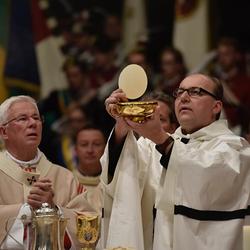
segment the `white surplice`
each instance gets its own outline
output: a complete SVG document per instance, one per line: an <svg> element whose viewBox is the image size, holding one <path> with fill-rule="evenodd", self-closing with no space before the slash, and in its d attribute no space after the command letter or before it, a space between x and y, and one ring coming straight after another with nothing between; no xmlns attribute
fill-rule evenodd
<svg viewBox="0 0 250 250"><path fill-rule="evenodd" d="M153 231L153 209L155 201L155 190L158 184L162 169L162 167L159 162L161 156L155 148L155 144L148 140L141 137L138 142L131 131L127 137L117 165L115 173L112 182L108 185L108 147L106 147L104 154L101 160L103 168L102 177L103 185L105 190L104 213L104 229L106 242L106 247L116 247L121 246L128 247L132 247L137 250L152 249ZM151 166L155 166L153 169Z"/></svg>
<svg viewBox="0 0 250 250"><path fill-rule="evenodd" d="M110 184L107 177L108 155L107 148L102 159L103 167L103 180L106 192L105 204L107 235L107 246L131 246L138 250L151 249L150 240L152 236L152 228L151 211L154 203L156 204L157 212L155 224L154 243L153 250L181 250L185 249L210 250L237 250L242 248L242 227L245 222L245 212L249 204L250 182L250 149L248 144L244 139L234 135L228 128L225 121L219 120L189 135L182 135L180 127L172 136L175 141L167 169L160 168L159 161L160 157L153 144L142 138L137 142L131 132L127 137L117 165L113 179ZM191 138L187 144L180 141L182 137ZM156 190L156 201L154 194Z"/></svg>

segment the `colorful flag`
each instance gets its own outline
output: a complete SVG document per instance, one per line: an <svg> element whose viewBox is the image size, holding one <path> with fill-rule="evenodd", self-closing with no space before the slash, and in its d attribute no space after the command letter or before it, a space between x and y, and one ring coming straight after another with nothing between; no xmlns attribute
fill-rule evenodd
<svg viewBox="0 0 250 250"><path fill-rule="evenodd" d="M62 66L64 58L60 51L59 46L55 37L53 37L48 26L48 22L44 16L39 4L42 1L34 0L2 0L0 6L0 27L1 31L0 38L0 67L1 65L0 78L1 97L3 100L6 96L2 90L5 85L8 89L9 95L28 94L38 99L49 94L52 89L64 88L66 85L66 80L62 70Z"/></svg>

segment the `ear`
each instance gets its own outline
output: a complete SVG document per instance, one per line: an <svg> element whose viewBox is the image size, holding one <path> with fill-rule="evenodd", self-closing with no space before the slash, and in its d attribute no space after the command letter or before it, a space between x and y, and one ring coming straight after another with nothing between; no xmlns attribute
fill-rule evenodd
<svg viewBox="0 0 250 250"><path fill-rule="evenodd" d="M9 139L8 138L6 131L6 126L0 126L0 133L1 137L5 140L5 139Z"/></svg>
<svg viewBox="0 0 250 250"><path fill-rule="evenodd" d="M214 115L216 115L221 112L222 108L222 101L218 100L216 100L214 105L213 110Z"/></svg>

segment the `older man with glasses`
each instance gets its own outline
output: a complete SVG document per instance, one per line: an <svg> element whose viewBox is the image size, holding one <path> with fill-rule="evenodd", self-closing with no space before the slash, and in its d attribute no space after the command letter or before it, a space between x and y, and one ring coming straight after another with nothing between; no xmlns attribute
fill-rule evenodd
<svg viewBox="0 0 250 250"><path fill-rule="evenodd" d="M159 109L143 123L136 123L126 118L122 119L124 126L155 143L155 147L161 155L160 160L162 167L161 177L158 186L155 202L156 214L153 250L181 250L185 249L214 250L225 250L242 249L242 230L249 212L250 182L249 168L250 162L250 151L249 144L242 138L233 134L228 128L225 120L220 120L219 117L222 107L223 88L218 80L202 74L193 74L185 78L174 93L175 101L175 113L180 126L173 134L166 133L162 128L159 113ZM152 163L149 151L142 145L143 150L137 150L137 157L133 152L133 141L127 136L116 168L111 183L108 179L109 168L108 155L104 159L103 180L104 178L106 192L113 202L110 211L110 223L113 231L123 230L123 235L127 235L122 224L112 223L114 217L122 216L125 210L119 204L128 204L135 209L129 213L130 217L121 220L130 222L134 219L134 214L142 209L141 204L147 204L140 199L148 189L146 178L153 178L152 172L148 172ZM122 90L114 93L106 100L107 110L111 115L116 116L116 103L124 100L125 96ZM132 176L128 172L129 164L134 164L135 171ZM115 241L118 236L108 235L109 244ZM131 197L135 197L134 206L131 205ZM139 240L134 238L134 246L138 245ZM137 250L144 250L142 243ZM143 237L141 233L137 237ZM128 196L124 189L127 189ZM133 228L138 227L138 223Z"/></svg>
<svg viewBox="0 0 250 250"><path fill-rule="evenodd" d="M26 227L24 227L20 219L23 215L30 216L32 211L41 207L42 203L48 203L51 207L55 207L64 217L69 218L67 234L66 249L70 249L70 246L77 245L76 234L76 217L77 213L81 213L94 211L91 205L86 201L84 189L74 178L71 172L48 161L45 156L38 148L38 146L41 140L42 122L35 100L27 96L16 96L5 100L0 106L0 126L1 136L5 145L5 150L0 153L0 249L23 249L27 239L26 234Z"/></svg>

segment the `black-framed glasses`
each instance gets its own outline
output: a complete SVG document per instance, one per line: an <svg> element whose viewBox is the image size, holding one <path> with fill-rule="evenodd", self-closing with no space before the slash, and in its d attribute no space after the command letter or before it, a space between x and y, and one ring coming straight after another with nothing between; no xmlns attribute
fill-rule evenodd
<svg viewBox="0 0 250 250"><path fill-rule="evenodd" d="M35 115L30 116L26 115L22 115L15 117L2 124L2 126L5 126L12 122L15 122L21 124L29 124L27 123L31 120L29 119L33 119L36 123L41 123L39 122L43 123L44 119L43 116Z"/></svg>
<svg viewBox="0 0 250 250"><path fill-rule="evenodd" d="M196 97L206 95L208 95L212 97L217 100L219 99L212 93L200 87L192 87L187 89L182 88L178 88L173 92L173 96L176 98L179 98L186 90L188 94L191 97Z"/></svg>

